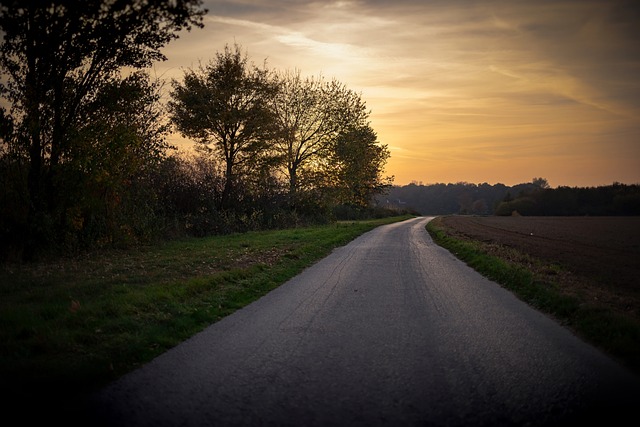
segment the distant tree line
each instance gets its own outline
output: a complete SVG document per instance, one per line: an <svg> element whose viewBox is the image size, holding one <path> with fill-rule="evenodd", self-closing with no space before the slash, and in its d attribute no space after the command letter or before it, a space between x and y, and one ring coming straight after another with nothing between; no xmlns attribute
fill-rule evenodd
<svg viewBox="0 0 640 427"><path fill-rule="evenodd" d="M402 208L424 215L466 214L487 215L531 215L564 216L591 215L595 216L616 215L640 215L640 185L627 185L619 183L597 187L565 187L551 188L545 178L534 178L532 182L509 186L500 183L492 185L486 183L476 184L463 182L452 184L439 183L426 185L415 183L403 186L394 186L385 194L377 197L378 203L385 206Z"/></svg>
<svg viewBox="0 0 640 427"><path fill-rule="evenodd" d="M569 187L547 188L521 193L514 200L507 199L498 205L495 212L496 215L511 215L516 214L532 216L625 216L640 215L640 185L625 185L618 182L611 185L595 187Z"/></svg>
<svg viewBox="0 0 640 427"><path fill-rule="evenodd" d="M239 46L226 47L207 63L185 71L181 80L172 80L168 91L164 81L153 79L143 70L164 57L160 50L183 30L203 27L202 0L149 1L143 0L53 0L48 2L9 0L0 5L0 209L0 258L32 258L44 250L75 251L97 246L122 245L187 234L196 236L330 221L336 218L354 218L395 212L375 207L374 198L390 186L393 178L382 175L390 153L369 124L369 112L361 96L334 79L303 77L299 72L282 72L252 65ZM198 150L188 154L177 153L167 141L173 131L197 143Z"/></svg>

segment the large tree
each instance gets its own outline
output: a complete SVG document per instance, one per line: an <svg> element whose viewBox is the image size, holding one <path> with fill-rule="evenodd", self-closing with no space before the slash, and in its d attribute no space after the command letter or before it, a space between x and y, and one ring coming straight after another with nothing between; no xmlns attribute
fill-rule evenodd
<svg viewBox="0 0 640 427"><path fill-rule="evenodd" d="M4 78L0 82L0 95L9 109L3 112L4 129L12 130L3 134L3 145L13 145L11 150L19 152L28 159L28 183L31 212L50 211L58 193L53 184L58 165L66 161L74 149L72 133L82 119L81 115L85 105L93 101L100 89L107 85L123 67L136 69L149 66L156 61L166 59L160 50L183 30L202 25L202 17L206 11L201 8L202 0L7 0L0 5L0 30L2 37L0 48L0 69Z"/></svg>
<svg viewBox="0 0 640 427"><path fill-rule="evenodd" d="M360 96L347 88L335 79L328 81L320 77L303 77L297 72L284 72L277 76L278 92L272 99L272 107L279 132L274 146L288 180L290 196L294 197L299 189L309 189L318 184L317 180L325 181L332 149L336 140L340 134L350 127L356 127L364 123L368 115L365 105Z"/></svg>
<svg viewBox="0 0 640 427"><path fill-rule="evenodd" d="M268 69L249 64L247 54L243 53L240 46L236 44L233 48L226 46L223 52L217 52L215 58L205 65L184 71L183 82L173 80L172 100L168 103L172 119L181 135L196 141L202 149L214 151L225 167L225 185L222 196L222 207L226 209L232 207L236 195L234 190L243 174L258 169L267 152L266 146L273 137L273 122L267 100L274 94L274 85L270 79Z"/></svg>

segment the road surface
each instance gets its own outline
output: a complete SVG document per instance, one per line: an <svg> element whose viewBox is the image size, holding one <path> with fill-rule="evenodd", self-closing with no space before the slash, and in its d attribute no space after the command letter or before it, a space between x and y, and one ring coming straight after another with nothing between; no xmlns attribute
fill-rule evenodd
<svg viewBox="0 0 640 427"><path fill-rule="evenodd" d="M424 228L429 218L417 218L375 229L343 247L261 299L217 323L104 389L96 398L95 420L111 426L312 426L441 425L445 426L562 425L600 417L608 421L639 404L638 379L606 356L580 340L546 316L534 310L495 283L485 279L433 242Z"/></svg>

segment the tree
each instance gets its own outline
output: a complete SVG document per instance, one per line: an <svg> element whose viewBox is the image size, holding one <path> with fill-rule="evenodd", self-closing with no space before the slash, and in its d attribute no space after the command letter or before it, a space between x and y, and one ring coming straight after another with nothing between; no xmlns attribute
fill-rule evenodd
<svg viewBox="0 0 640 427"><path fill-rule="evenodd" d="M62 164L69 161L77 141L73 136L77 124L83 122L86 105L94 101L102 87L110 83L122 68L139 69L165 58L160 49L178 36L179 31L202 26L202 17L206 11L201 8L202 0L177 0L171 1L135 0L9 0L0 4L0 31L3 35L0 47L0 69L4 77L0 84L0 102L9 106L8 112L3 112L3 144L27 162L29 215L31 219L42 215L50 217L56 206L60 194L64 194L65 189L56 186L56 175Z"/></svg>
<svg viewBox="0 0 640 427"><path fill-rule="evenodd" d="M201 65L196 69L189 69L184 72L183 82L172 81L173 89L169 106L173 122L183 136L194 139L204 150L212 150L220 156L225 166L225 185L222 197L222 208L231 208L234 195L234 188L243 168L247 171L257 167L259 161L263 160L267 151L265 147L273 135L273 124L267 104L269 96L273 95L275 89L265 68L261 69L249 64L247 55L242 53L240 46L235 45L233 50L228 46L206 65Z"/></svg>
<svg viewBox="0 0 640 427"><path fill-rule="evenodd" d="M348 204L360 207L368 207L374 196L381 193L392 184L393 177L383 178L382 174L386 163L390 155L387 145L380 145L377 140L377 135L369 124L348 129L342 132L334 143L331 162L335 170L336 185L339 190L340 200L343 204Z"/></svg>
<svg viewBox="0 0 640 427"><path fill-rule="evenodd" d="M64 183L65 193L58 196L62 221L69 220L69 209L77 214L79 209L85 210L84 221L89 227L91 218L99 220L103 227L98 231L103 237L112 240L113 234L123 227L136 227L140 230L153 219L153 193L146 181L163 159L169 146L166 139L170 127L164 118L165 114L160 102L162 83L151 79L145 72L137 71L124 78L116 77L102 86L93 99L81 108L83 122L77 123L69 137L73 143L68 151L65 162L60 165L55 181Z"/></svg>
<svg viewBox="0 0 640 427"><path fill-rule="evenodd" d="M539 177L533 178L532 183L532 184L540 189L546 189L550 188L550 186L548 182L545 178Z"/></svg>
<svg viewBox="0 0 640 427"><path fill-rule="evenodd" d="M274 147L283 166L289 183L289 192L293 199L300 188L310 189L317 185L318 176L323 180L328 168L328 161L337 138L348 129L357 127L366 121L368 114L364 103L358 95L336 80L326 81L321 77L302 78L297 71L283 73L277 76L278 91L271 104L279 131Z"/></svg>

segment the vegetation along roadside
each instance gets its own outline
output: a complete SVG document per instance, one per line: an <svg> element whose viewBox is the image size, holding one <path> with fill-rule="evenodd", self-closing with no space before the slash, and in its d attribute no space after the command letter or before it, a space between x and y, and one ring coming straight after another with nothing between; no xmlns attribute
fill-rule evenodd
<svg viewBox="0 0 640 427"><path fill-rule="evenodd" d="M410 218L404 216L372 220L339 222L329 225L273 231L260 231L175 241L134 249L103 251L74 258L27 264L3 264L0 270L0 376L3 380L3 389L14 399L35 401L43 400L60 410L91 391L138 367L218 320L264 295L327 254L333 249L378 226Z"/></svg>
<svg viewBox="0 0 640 427"><path fill-rule="evenodd" d="M617 270L616 265L610 265L609 270L582 268L571 265L571 260L543 256L541 250L524 244L524 238L516 239L512 236L525 236L517 232L517 228L527 224L531 225L531 217L493 219L455 216L440 216L428 223L427 230L437 244L447 249L477 271L500 284L537 309L553 317L585 340L606 352L636 372L640 372L640 321L638 314L636 279L631 278L630 286L623 286L622 280L613 280L611 272L620 270L621 277L624 257L618 257L621 268ZM472 221L482 225L482 220L510 222L511 230L499 229L493 222L491 227L477 227L472 232L468 226ZM559 245L558 240L549 239L542 246L544 251L552 251L551 245ZM577 252L575 258L586 265L590 258ZM511 234L509 243L500 242L499 235ZM627 252L628 260L636 254ZM580 249L584 252L585 246L581 245ZM564 222L573 220L565 217Z"/></svg>

